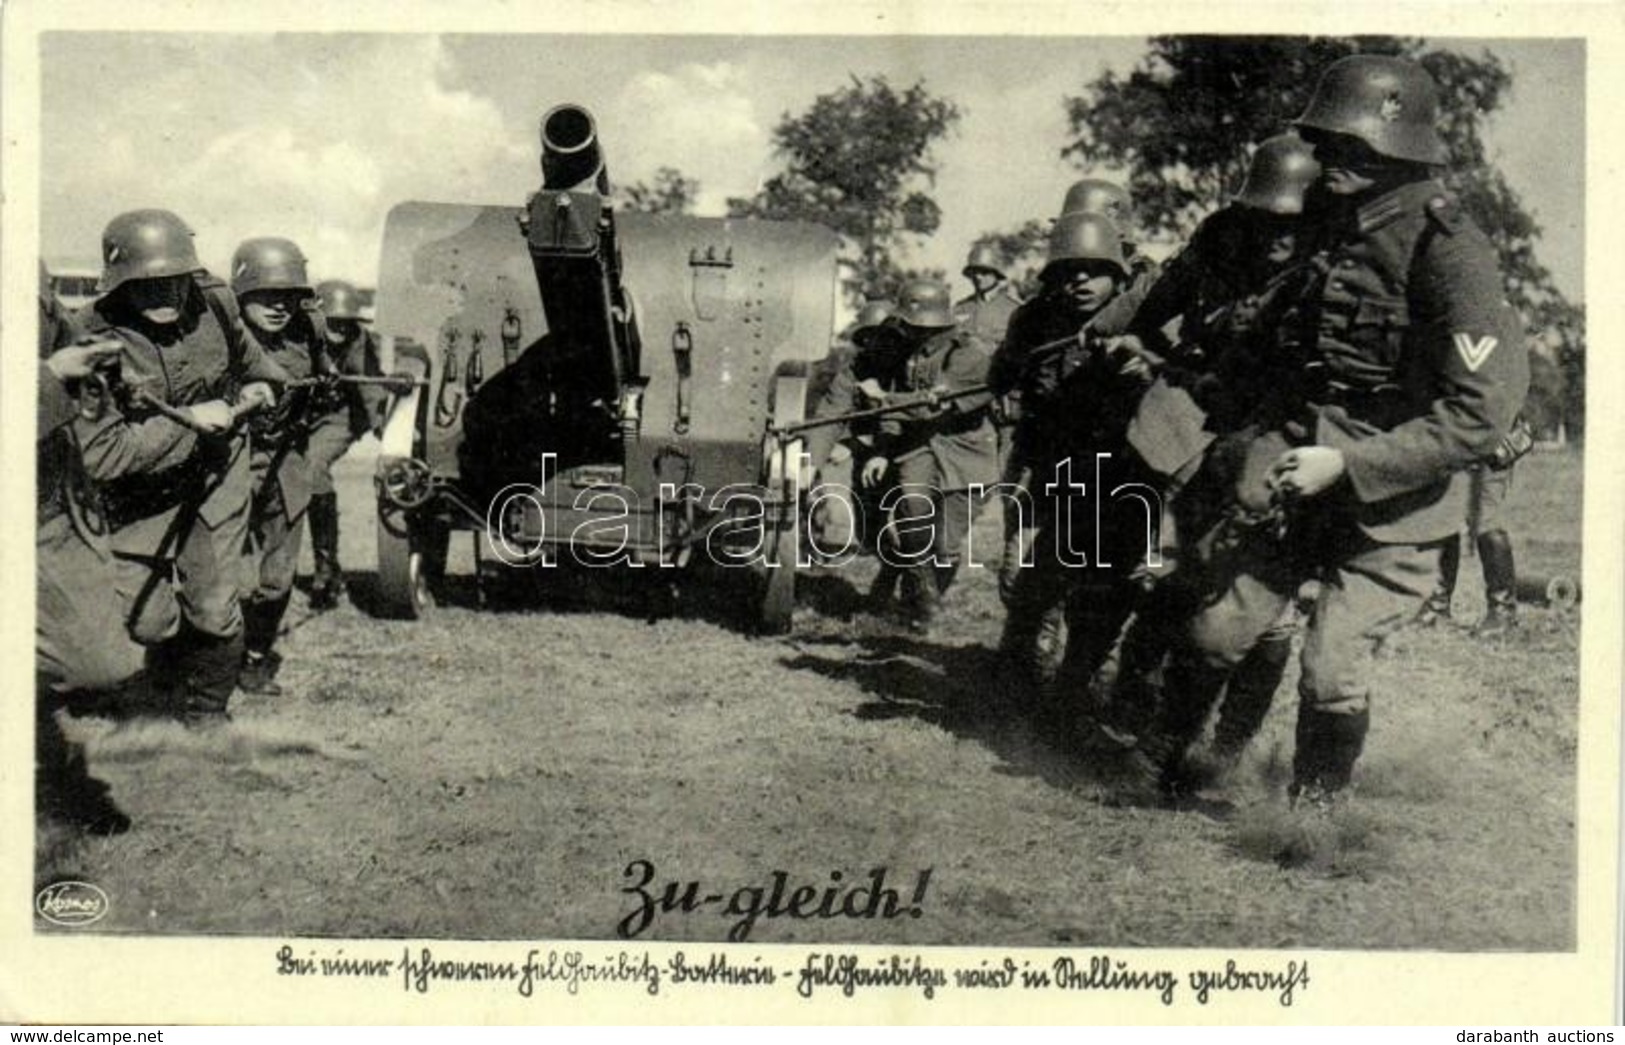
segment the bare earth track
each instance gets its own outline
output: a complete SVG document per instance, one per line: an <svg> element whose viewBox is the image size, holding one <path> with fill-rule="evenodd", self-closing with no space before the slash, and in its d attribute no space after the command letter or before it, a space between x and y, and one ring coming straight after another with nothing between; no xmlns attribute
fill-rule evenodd
<svg viewBox="0 0 1625 1045"><path fill-rule="evenodd" d="M309 619L301 595L291 612L281 699L235 697L233 724L212 734L83 718L68 724L137 826L123 838L77 841L40 833L35 864L41 882L70 877L97 883L113 898L105 932L487 938L611 938L634 899L621 891L628 862L650 860L656 882L699 880L703 891L726 894L787 871L790 886L862 883L878 867L907 902L919 871L933 870L920 918L758 921L751 940L945 944L1570 950L1574 944L1578 614L1528 608L1518 634L1484 645L1457 628L1397 635L1376 667L1380 702L1356 801L1316 866L1283 871L1272 857L1285 830L1279 766L1290 755L1293 692L1286 688L1228 797L1232 815L1114 807L1102 801L1111 768L1044 741L1010 711L991 658L1001 616L991 569L965 571L940 633L923 642L848 610L873 564L807 577L791 637L748 638L729 609L741 590L684 590L677 615L649 621L648 601L561 573L546 607L517 613L477 608L465 552L450 602L417 624L376 620L352 605ZM1580 457L1551 452L1520 464L1512 530L1524 570L1579 574ZM372 566L371 461L359 450L340 465L345 559L357 599L364 602ZM723 940L735 918L712 909L657 917L640 939ZM1476 559L1464 561L1457 617L1470 623L1481 608ZM976 529L983 556L996 554L997 524L990 512Z"/></svg>

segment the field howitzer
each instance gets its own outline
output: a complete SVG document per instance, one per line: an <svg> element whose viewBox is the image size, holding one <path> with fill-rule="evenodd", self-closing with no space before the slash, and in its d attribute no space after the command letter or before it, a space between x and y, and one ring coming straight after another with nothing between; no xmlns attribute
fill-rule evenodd
<svg viewBox="0 0 1625 1045"><path fill-rule="evenodd" d="M826 228L802 223L618 212L596 122L580 105L549 108L540 121L541 185L522 206L398 203L386 221L374 326L398 370L411 370L385 421L377 473L381 609L392 616L417 617L431 606L453 531L473 531L477 590L502 577L546 584L547 571L486 569L500 565L685 565L694 554L768 549L767 562L793 543L795 484L786 485L773 431L804 419L811 368L833 343L838 238ZM793 592L793 570L755 569L757 624L770 631L787 627ZM753 492L763 511L749 512L749 498L728 505L709 495L722 490Z"/></svg>

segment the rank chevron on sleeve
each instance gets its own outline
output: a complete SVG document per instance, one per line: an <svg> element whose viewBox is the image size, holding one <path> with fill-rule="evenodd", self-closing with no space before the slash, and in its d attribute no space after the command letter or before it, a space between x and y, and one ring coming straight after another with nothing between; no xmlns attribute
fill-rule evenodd
<svg viewBox="0 0 1625 1045"><path fill-rule="evenodd" d="M1470 371L1475 373L1498 345L1498 340L1493 336L1486 336L1475 341L1468 333L1458 332L1453 334L1453 342L1464 363Z"/></svg>

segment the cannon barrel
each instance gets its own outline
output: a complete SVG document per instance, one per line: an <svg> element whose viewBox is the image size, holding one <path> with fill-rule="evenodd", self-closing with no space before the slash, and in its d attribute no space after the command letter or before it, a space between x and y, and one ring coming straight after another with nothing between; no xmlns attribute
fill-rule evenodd
<svg viewBox="0 0 1625 1045"><path fill-rule="evenodd" d="M548 109L541 122L543 186L531 198L521 223L533 264L549 333L548 354L556 368L569 373L562 392L581 401L607 403L620 421L633 420L640 381L640 348L637 324L622 276L622 265L606 167L592 115L582 106L567 104Z"/></svg>
<svg viewBox="0 0 1625 1045"><path fill-rule="evenodd" d="M598 141L595 120L585 108L571 104L564 104L549 110L541 120L541 161L544 187L553 190L580 189L589 182L593 183L592 190L607 196L610 191L607 173Z"/></svg>

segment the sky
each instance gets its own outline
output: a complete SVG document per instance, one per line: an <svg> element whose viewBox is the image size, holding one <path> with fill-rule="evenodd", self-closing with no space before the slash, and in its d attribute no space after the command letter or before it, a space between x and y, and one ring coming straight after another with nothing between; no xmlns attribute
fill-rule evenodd
<svg viewBox="0 0 1625 1045"><path fill-rule="evenodd" d="M96 263L102 226L121 210L158 205L178 212L195 228L203 263L222 273L237 242L255 235L285 235L303 246L317 278L375 279L385 214L393 204L409 199L519 205L539 184L537 120L547 108L568 100L594 112L613 181L650 180L660 166L675 167L700 182L699 213L721 214L726 197L748 195L779 169L769 141L775 123L856 77L884 75L900 87L918 80L960 106L963 119L935 153L941 169L934 194L945 214L937 234L909 250L906 262L957 273L975 236L1055 213L1069 183L1087 174L1059 156L1067 134L1062 101L1108 68L1126 73L1145 52L1143 37L953 37L906 35L906 24L895 35L828 37L722 36L126 33L52 32L42 37L42 252L55 265ZM1489 151L1546 231L1540 254L1570 297L1583 298L1584 44L1570 40L1447 41L1472 54L1489 45L1515 72L1511 102L1488 120Z"/></svg>

